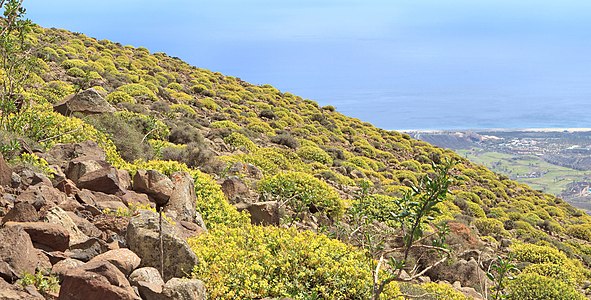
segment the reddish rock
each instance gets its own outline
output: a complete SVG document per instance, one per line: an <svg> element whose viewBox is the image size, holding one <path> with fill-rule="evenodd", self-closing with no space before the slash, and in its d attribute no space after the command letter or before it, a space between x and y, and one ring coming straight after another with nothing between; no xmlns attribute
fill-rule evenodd
<svg viewBox="0 0 591 300"><path fill-rule="evenodd" d="M124 189L120 185L117 169L111 167L107 167L99 170L84 174L83 176L79 178L77 184L78 188L84 189L88 189L93 191L106 193L109 194L122 194Z"/></svg>
<svg viewBox="0 0 591 300"><path fill-rule="evenodd" d="M246 204L242 203L236 207L239 211L246 210L249 212L251 219L251 224L274 225L279 225L281 215L277 201L268 201L264 202L258 202L250 204Z"/></svg>
<svg viewBox="0 0 591 300"><path fill-rule="evenodd" d="M138 193L134 191L128 190L123 194L120 197L124 204L128 206L134 204L144 205L153 204L149 199L147 195L142 193Z"/></svg>
<svg viewBox="0 0 591 300"><path fill-rule="evenodd" d="M100 238L102 235L102 231L100 230L93 224L85 218L81 217L75 213L73 212L69 212L68 210L67 214L74 223L86 236L91 237L95 237Z"/></svg>
<svg viewBox="0 0 591 300"><path fill-rule="evenodd" d="M196 197L193 177L188 172L177 172L171 175L174 188L167 203L164 207L164 212L174 220L193 222L195 220L196 206Z"/></svg>
<svg viewBox="0 0 591 300"><path fill-rule="evenodd" d="M158 171L152 170L144 171L146 170L138 170L133 178L133 190L138 192L147 194L153 198L156 204L163 205L167 203L173 191L174 187L173 183L167 176L160 173Z"/></svg>
<svg viewBox="0 0 591 300"><path fill-rule="evenodd" d="M75 259L69 258L64 259L58 262L52 266L51 271L52 273L57 275L60 279L61 280L63 280L64 275L70 270L77 268L85 264L84 263L84 262Z"/></svg>
<svg viewBox="0 0 591 300"><path fill-rule="evenodd" d="M231 176L233 177L228 178L222 183L221 187L223 192L229 200L231 202L241 202L236 199L249 194L249 189L247 186L242 180L235 176Z"/></svg>
<svg viewBox="0 0 591 300"><path fill-rule="evenodd" d="M115 108L108 103L96 90L91 88L66 97L66 98L62 101L54 105L54 110L63 115L68 116L75 112L86 114L95 114L115 112Z"/></svg>
<svg viewBox="0 0 591 300"><path fill-rule="evenodd" d="M82 205L76 200L72 198L68 197L63 201L57 206L65 211L70 212L80 211L79 210L83 209L83 205Z"/></svg>
<svg viewBox="0 0 591 300"><path fill-rule="evenodd" d="M68 179L64 179L55 185L56 188L67 195L68 196L72 196L78 193L79 191L75 184L72 180Z"/></svg>
<svg viewBox="0 0 591 300"><path fill-rule="evenodd" d="M120 270L123 274L128 275L140 265L140 259L135 253L130 250L126 248L120 248L122 249L111 250L97 256L92 259L89 263L97 262L102 261L107 261L111 263Z"/></svg>
<svg viewBox="0 0 591 300"><path fill-rule="evenodd" d="M64 227L68 231L70 238L70 246L86 241L89 237L87 236L80 230L69 216L67 212L58 207L55 207L47 212L44 218L47 222L60 225Z"/></svg>
<svg viewBox="0 0 591 300"><path fill-rule="evenodd" d="M120 182L121 187L126 190L131 188L132 184L132 179L128 171L120 169L119 171L118 169L118 174Z"/></svg>
<svg viewBox="0 0 591 300"><path fill-rule="evenodd" d="M7 164L2 155L1 153L0 156L0 186L7 186L11 185L12 180L11 178L12 174L12 170Z"/></svg>
<svg viewBox="0 0 591 300"><path fill-rule="evenodd" d="M22 227L18 226L13 227L8 227L0 228L0 258L0 276L9 282L14 282L23 272L34 273L36 268L41 262L38 252L33 246L32 242L29 236Z"/></svg>
<svg viewBox="0 0 591 300"><path fill-rule="evenodd" d="M30 204L35 207L37 211L49 209L56 206L62 202L66 199L66 195L54 188L50 186L42 185L29 186L23 193L21 193L17 198L17 202L25 202Z"/></svg>
<svg viewBox="0 0 591 300"><path fill-rule="evenodd" d="M2 219L2 224L10 221L17 222L35 222L39 220L39 215L35 208L30 203L24 202L17 202L14 206Z"/></svg>
<svg viewBox="0 0 591 300"><path fill-rule="evenodd" d="M129 218L121 217L117 217L103 214L98 216L94 219L93 223L98 229L102 231L108 236L110 236L114 234L120 236L125 236L129 221Z"/></svg>
<svg viewBox="0 0 591 300"><path fill-rule="evenodd" d="M59 300L76 300L80 299L83 294L85 300L107 300L111 299L126 300L139 299L127 281L124 274L120 272L117 268L110 263L102 261L103 262L89 263L77 268L69 270L64 276L64 279L60 289Z"/></svg>
<svg viewBox="0 0 591 300"><path fill-rule="evenodd" d="M1 278L0 279L0 299L5 300L41 300L46 299L37 293L34 295L28 292L23 288L19 285L12 285L8 283Z"/></svg>
<svg viewBox="0 0 591 300"><path fill-rule="evenodd" d="M95 160L80 160L76 159L68 162L67 168L65 170L65 174L67 178L71 180L75 183L78 183L79 179L86 174L105 168L109 166L105 161Z"/></svg>
<svg viewBox="0 0 591 300"><path fill-rule="evenodd" d="M70 237L68 231L62 226L45 222L8 222L3 225L6 227L22 227L28 234L35 247L48 251L65 251L69 246Z"/></svg>
<svg viewBox="0 0 591 300"><path fill-rule="evenodd" d="M96 142L92 141L86 141L80 143L58 144L54 145L48 152L39 154L39 156L44 158L50 165L57 165L64 169L68 165L69 161L76 159L80 161L85 160L89 160L106 161L106 155L103 149L98 146Z"/></svg>

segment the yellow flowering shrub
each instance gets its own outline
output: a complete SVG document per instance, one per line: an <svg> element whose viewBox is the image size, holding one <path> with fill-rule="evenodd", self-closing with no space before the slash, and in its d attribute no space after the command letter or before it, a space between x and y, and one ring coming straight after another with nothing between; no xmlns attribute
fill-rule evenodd
<svg viewBox="0 0 591 300"><path fill-rule="evenodd" d="M344 211L344 202L333 188L323 181L316 178L312 175L301 172L285 172L264 179L259 182L259 190L272 196L277 197L281 200L289 200L287 204L296 207L309 207L311 204L319 210L332 217L339 217Z"/></svg>
<svg viewBox="0 0 591 300"><path fill-rule="evenodd" d="M300 232L293 228L284 229L270 226L266 227L249 225L238 228L219 227L188 241L190 245L200 259L199 265L195 267L192 276L205 282L209 296L213 299L260 299L266 297L289 297L295 299L370 299L372 284L370 265L365 253L341 242L309 231ZM390 283L383 295L382 299L394 299L399 293L397 283Z"/></svg>

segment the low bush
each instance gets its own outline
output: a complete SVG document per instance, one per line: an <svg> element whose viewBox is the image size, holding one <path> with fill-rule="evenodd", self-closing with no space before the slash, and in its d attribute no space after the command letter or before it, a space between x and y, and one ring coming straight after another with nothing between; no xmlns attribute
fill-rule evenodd
<svg viewBox="0 0 591 300"><path fill-rule="evenodd" d="M563 281L532 273L521 273L514 280L508 281L507 286L508 296L507 294L507 299L514 300L583 300L587 298L576 290L576 289Z"/></svg>
<svg viewBox="0 0 591 300"><path fill-rule="evenodd" d="M316 178L310 174L299 172L285 172L264 179L259 182L259 189L260 191L287 203L294 211L301 212L313 210L317 210L331 217L339 217L344 211L344 205L343 201L335 190L323 181Z"/></svg>
<svg viewBox="0 0 591 300"><path fill-rule="evenodd" d="M239 228L219 228L189 240L190 245L200 259L200 263L193 271L193 277L203 280L206 284L209 296L213 299L259 299L267 297L276 298L288 297L294 299L369 299L372 293L370 265L364 253L336 240L307 231L300 232L293 228L285 229L274 227L249 226ZM393 282L388 287L382 299L394 299L399 293L398 286Z"/></svg>

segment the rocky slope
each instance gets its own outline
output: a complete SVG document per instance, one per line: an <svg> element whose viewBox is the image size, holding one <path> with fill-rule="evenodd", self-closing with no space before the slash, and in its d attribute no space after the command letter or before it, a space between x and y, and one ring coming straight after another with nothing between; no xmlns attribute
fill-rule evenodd
<svg viewBox="0 0 591 300"><path fill-rule="evenodd" d="M176 58L63 30L38 28L28 39L35 49L36 65L23 93L30 106L20 114L11 116L9 129L0 131L0 148L11 166L1 163L3 237L21 248L0 248L6 298L39 297L37 290L44 290L44 297L71 299L83 292L97 298L194 299L207 293L212 299L252 299L289 297L295 299L371 299L375 266L380 259L401 259L404 232L405 210L417 199L404 197L448 160L458 161L450 172L455 179L444 201L436 205L432 219L421 227L424 238L409 252L404 265L382 295L383 300L408 296L436 299L492 298L496 280L488 280L487 272L499 277L500 257L513 263L517 268L501 293L511 299L583 299L588 292L591 261L591 218L555 196L543 194L472 163L447 150L341 115L332 106L320 107L316 103L265 85L257 86L232 77L193 67ZM56 274L60 292L45 289ZM164 211L162 239L158 232L160 221L154 211ZM361 233L383 240L366 244ZM378 275L383 276L396 264L390 263ZM25 280L38 270L38 280ZM21 261L15 253L29 253ZM442 252L447 259L439 263Z"/></svg>

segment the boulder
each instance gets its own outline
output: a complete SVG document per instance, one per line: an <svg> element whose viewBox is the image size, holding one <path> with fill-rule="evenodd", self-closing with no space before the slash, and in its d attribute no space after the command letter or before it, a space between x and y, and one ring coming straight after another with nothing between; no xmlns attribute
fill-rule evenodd
<svg viewBox="0 0 591 300"><path fill-rule="evenodd" d="M164 212L174 220L193 222L195 220L196 206L196 199L194 181L192 176L186 172L177 172L171 175L174 188L167 203L164 207Z"/></svg>
<svg viewBox="0 0 591 300"><path fill-rule="evenodd" d="M118 174L120 182L122 188L126 190L131 188L132 184L132 179L128 171L127 170L119 169L118 172Z"/></svg>
<svg viewBox="0 0 591 300"><path fill-rule="evenodd" d="M91 88L66 97L63 101L62 101L54 105L54 110L62 115L69 116L73 113L76 112L84 114L95 114L116 112L115 108L108 103L96 90Z"/></svg>
<svg viewBox="0 0 591 300"><path fill-rule="evenodd" d="M81 210L85 207L76 200L76 199L69 197L68 197L58 205L58 207L67 212L73 212Z"/></svg>
<svg viewBox="0 0 591 300"><path fill-rule="evenodd" d="M145 210L140 210L139 213L130 220L127 230L127 244L130 250L136 253L141 259L140 267L153 267L159 269L161 264L159 225L159 217L157 213ZM162 222L162 243L163 247L164 273L162 277L166 280L175 277L182 277L189 273L198 262L198 259L185 240L181 238L175 227L163 219Z"/></svg>
<svg viewBox="0 0 591 300"><path fill-rule="evenodd" d="M110 167L107 167L85 174L78 179L77 183L77 187L83 189L88 189L92 191L101 192L108 194L122 194L124 190L120 185L117 169Z"/></svg>
<svg viewBox="0 0 591 300"><path fill-rule="evenodd" d="M61 279L59 280L63 280L64 275L70 270L77 268L85 264L81 261L76 259L69 258L65 258L65 259L60 261L53 265L51 269L51 273L55 274Z"/></svg>
<svg viewBox="0 0 591 300"><path fill-rule="evenodd" d="M248 187L239 177L235 176L231 176L224 181L221 186L223 192L231 203L236 203L241 202L240 200L241 196L248 195L249 191Z"/></svg>
<svg viewBox="0 0 591 300"><path fill-rule="evenodd" d="M17 279L25 272L33 274L36 268L41 262L37 251L33 246L32 242L29 236L22 227L18 226L8 227L0 228L0 251L0 277L11 283Z"/></svg>
<svg viewBox="0 0 591 300"><path fill-rule="evenodd" d="M251 224L270 225L279 225L281 215L278 203L277 201L266 201L262 202L257 202L249 204L243 203L236 205L236 208L240 211L245 210L249 212L251 219Z"/></svg>
<svg viewBox="0 0 591 300"><path fill-rule="evenodd" d="M124 275L114 266L110 263L105 261L88 263L80 267L65 272L58 299L63 300L76 300L81 299L81 294L85 300L105 300L109 299L132 300L139 299L129 284Z"/></svg>
<svg viewBox="0 0 591 300"><path fill-rule="evenodd" d="M109 246L106 242L96 238L91 238L86 241L80 244L72 245L70 249L67 253L70 258L76 259L84 262L88 262L93 258L109 250Z"/></svg>
<svg viewBox="0 0 591 300"><path fill-rule="evenodd" d="M22 193L16 198L17 202L25 202L31 204L38 211L42 210L46 210L56 206L62 202L66 200L66 195L54 188L50 186L42 185L33 185L35 186L30 186Z"/></svg>
<svg viewBox="0 0 591 300"><path fill-rule="evenodd" d="M36 293L32 292L35 294L30 293L19 285L12 285L8 283L1 278L0 279L0 299L5 300L44 300L45 298Z"/></svg>
<svg viewBox="0 0 591 300"><path fill-rule="evenodd" d="M128 275L139 266L140 262L140 258L136 254L130 250L125 248L111 250L94 257L90 261L90 263L101 261L107 261L111 263L120 270L123 274Z"/></svg>
<svg viewBox="0 0 591 300"><path fill-rule="evenodd" d="M134 192L136 191L126 190L124 194L120 196L120 198L123 202L127 206L135 204L136 205L148 205L152 204L153 207L153 202L151 202L146 194L140 193Z"/></svg>
<svg viewBox="0 0 591 300"><path fill-rule="evenodd" d="M12 182L12 169L8 166L1 153L0 156L0 186L10 186Z"/></svg>
<svg viewBox="0 0 591 300"><path fill-rule="evenodd" d="M35 208L30 203L24 202L17 202L14 206L2 219L2 224L10 221L17 222L35 222L39 220L39 215Z"/></svg>
<svg viewBox="0 0 591 300"><path fill-rule="evenodd" d="M58 189L60 191L64 193L68 196L72 196L76 195L79 191L75 184L72 180L66 178L66 179L63 180L57 183L54 187Z"/></svg>
<svg viewBox="0 0 591 300"><path fill-rule="evenodd" d="M207 299L206 291L204 283L200 280L194 279L187 279L173 278L167 281L162 290L162 299L171 300L203 300Z"/></svg>
<svg viewBox="0 0 591 300"><path fill-rule="evenodd" d="M106 237L111 237L115 235L125 237L126 231L128 227L129 221L129 217L118 217L111 215L101 214L94 218L93 223L96 227L104 233Z"/></svg>
<svg viewBox="0 0 591 300"><path fill-rule="evenodd" d="M90 238L82 232L76 225L70 217L67 212L62 209L58 207L56 207L47 211L47 212L44 218L47 222L60 225L66 229L70 236L69 241L70 246L84 242Z"/></svg>
<svg viewBox="0 0 591 300"><path fill-rule="evenodd" d="M143 267L135 270L129 275L129 281L133 286L137 286L137 282L147 282L153 284L161 285L161 287L165 283L161 277L160 273L156 268L150 267Z"/></svg>
<svg viewBox="0 0 591 300"><path fill-rule="evenodd" d="M85 218L80 216L73 212L67 212L67 214L71 219L75 225L79 228L82 233L89 237L93 237L100 238L102 235L102 231L100 230L92 223Z"/></svg>
<svg viewBox="0 0 591 300"><path fill-rule="evenodd" d="M42 249L48 251L65 251L69 246L69 241L70 239L69 232L61 225L44 222L8 222L3 225L6 227L20 227L24 229L30 237L31 240L36 248Z"/></svg>
<svg viewBox="0 0 591 300"><path fill-rule="evenodd" d="M40 153L39 156L45 159L50 165L57 165L65 169L69 162L75 159L79 161L87 160L106 161L106 155L103 149L99 147L97 143L93 141L84 141L86 142L63 144L55 144L47 153Z"/></svg>
<svg viewBox="0 0 591 300"><path fill-rule="evenodd" d="M138 170L133 178L133 189L134 191L147 194L152 197L156 204L162 206L166 204L169 200L174 188L174 185L171 179L157 171L153 170Z"/></svg>
<svg viewBox="0 0 591 300"><path fill-rule="evenodd" d="M104 161L96 160L88 160L86 159L82 160L80 159L70 160L65 170L65 174L67 178L71 180L75 183L78 183L80 178L85 175L89 173L94 172L110 166Z"/></svg>

